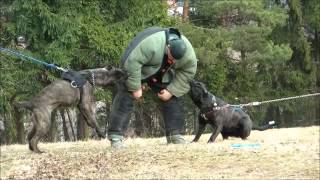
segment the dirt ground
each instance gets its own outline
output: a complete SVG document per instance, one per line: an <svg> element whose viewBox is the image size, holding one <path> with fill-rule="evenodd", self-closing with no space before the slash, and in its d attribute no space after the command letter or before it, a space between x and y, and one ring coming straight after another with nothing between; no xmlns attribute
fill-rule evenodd
<svg viewBox="0 0 320 180"><path fill-rule="evenodd" d="M121 150L111 150L108 140L77 142L71 142L39 144L39 148L47 152L40 155L32 153L27 149L27 145L17 145L1 146L0 173L2 179L32 179L36 178L51 179L65 178L74 179L185 179L306 179L320 179L319 125L314 127L273 129L261 132L254 130L246 141L236 138L231 138L223 141L220 135L215 144L207 144L210 134L206 134L201 137L199 142L185 145L167 145L165 137L145 139L139 138L126 140L127 149ZM242 143L243 147L236 148L232 146ZM192 140L193 136L184 136L188 140Z"/></svg>

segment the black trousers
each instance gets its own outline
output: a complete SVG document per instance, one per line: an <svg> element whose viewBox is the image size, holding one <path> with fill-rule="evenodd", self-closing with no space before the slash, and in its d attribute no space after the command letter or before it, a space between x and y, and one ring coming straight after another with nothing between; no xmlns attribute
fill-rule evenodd
<svg viewBox="0 0 320 180"><path fill-rule="evenodd" d="M113 102L110 116L111 124L109 129L108 134L120 135L124 136L124 131L127 129L129 122L131 112L133 108L134 99L131 93L127 89L124 83L120 83L116 86L118 86L118 90L113 100ZM161 108L161 112L163 115L165 127L166 134L167 136L171 135L180 134L183 128L184 124L184 119L185 119L182 107L180 103L180 99L174 96L170 100L166 101L161 101L160 104ZM148 84L154 92L157 93L162 89L164 89L168 84Z"/></svg>

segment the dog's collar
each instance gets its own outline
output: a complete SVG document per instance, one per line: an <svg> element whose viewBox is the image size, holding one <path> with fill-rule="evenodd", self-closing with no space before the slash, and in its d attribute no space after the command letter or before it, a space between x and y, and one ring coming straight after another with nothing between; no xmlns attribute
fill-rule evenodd
<svg viewBox="0 0 320 180"><path fill-rule="evenodd" d="M200 116L207 121L208 121L208 118L206 117L206 113L201 113Z"/></svg>
<svg viewBox="0 0 320 180"><path fill-rule="evenodd" d="M214 106L217 106L217 102L216 104L217 101L215 96L211 94L212 97L211 100Z"/></svg>
<svg viewBox="0 0 320 180"><path fill-rule="evenodd" d="M224 109L230 107L230 104L225 104L227 105L220 106L214 105L214 107L209 111L208 112L200 113L200 115L203 119L208 120L207 115L210 113ZM215 98L214 95L213 98Z"/></svg>
<svg viewBox="0 0 320 180"><path fill-rule="evenodd" d="M95 77L94 72L90 70L91 76L91 80L90 78L89 83L93 86L95 86Z"/></svg>

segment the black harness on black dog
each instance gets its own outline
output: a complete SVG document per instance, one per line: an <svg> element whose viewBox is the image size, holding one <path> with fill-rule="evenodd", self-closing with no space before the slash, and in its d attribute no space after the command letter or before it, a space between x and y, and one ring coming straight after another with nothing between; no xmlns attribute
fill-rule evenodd
<svg viewBox="0 0 320 180"><path fill-rule="evenodd" d="M242 108L236 107L233 106L229 104L224 104L226 105L219 106L217 103L216 97L214 95L210 94L212 96L212 100L213 106L209 111L202 113L200 113L200 115L203 119L208 120L210 120L206 117L211 113L213 113L217 111L222 110L226 108L232 108L232 114L236 111L243 111ZM232 115L231 116L232 118Z"/></svg>

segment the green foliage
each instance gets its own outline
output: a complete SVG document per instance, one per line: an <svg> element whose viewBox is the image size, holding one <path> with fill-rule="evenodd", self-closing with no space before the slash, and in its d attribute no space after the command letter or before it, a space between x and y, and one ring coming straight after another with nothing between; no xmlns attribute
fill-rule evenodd
<svg viewBox="0 0 320 180"><path fill-rule="evenodd" d="M195 2L195 12L191 14L190 22L210 33L204 35L208 38L201 38L198 33L193 33L193 36L198 38L191 38L192 44L197 47L196 49L199 62L198 77L204 81L212 92L223 97L230 102L243 103L260 100L272 99L306 93L315 87L315 78L314 67L312 64L309 44L305 36L305 32L303 28L304 17L302 13L303 5L311 9L308 19L314 26L317 15L314 9L318 7L314 1L306 2L301 5L299 0L289 1L289 4L277 4L276 1L267 0L263 1L259 0L243 0L239 1L231 0L219 0L217 1L199 1ZM282 108L287 110L292 109L289 105L278 105L277 108ZM253 112L260 120L264 118L257 113ZM266 112L265 109L260 109L259 112ZM235 97L240 98L235 102ZM215 66L217 62L220 66ZM211 51L215 53L207 53Z"/></svg>
<svg viewBox="0 0 320 180"><path fill-rule="evenodd" d="M128 44L137 33L143 29L152 26L176 26L191 41L199 60L196 78L204 82L210 91L231 103L245 103L257 100L263 100L308 93L317 89L315 82L317 74L312 60L320 57L319 52L320 6L317 0L302 1L298 0L293 0L286 2L271 0L226 0L204 1L191 1L194 10L190 15L190 22L182 23L178 20L167 16L167 5L161 1L129 0L28 0L1 0L0 5L0 45L12 49L17 50L27 55L68 68L76 70L112 65L119 66L119 59ZM59 72L46 69L42 66L1 53L0 58L0 116L8 117L8 129L6 133L11 137L15 137L14 124L10 122L12 108L11 104L13 100L27 99L59 76ZM271 105L257 109L251 109L250 113L257 119L261 121L279 116L284 112L288 112L291 119L294 112L304 113L293 103ZM145 113L154 111L152 107L157 108L152 98L146 97L143 104L139 104L138 110L145 109ZM98 88L95 93L98 100L111 101L112 93ZM17 36L25 36L27 46L24 50L17 43ZM184 100L186 109L193 105L188 101ZM288 122L282 117L282 122Z"/></svg>
<svg viewBox="0 0 320 180"><path fill-rule="evenodd" d="M168 26L174 21L167 17L166 5L158 1L130 0L125 1L111 0L91 0L87 1L77 0L32 0L28 1L20 0L1 1L0 14L0 30L1 34L0 39L0 45L18 51L46 62L57 64L62 67L77 70L98 67L102 67L110 65L115 66L119 66L119 62L120 56L129 42L138 31L150 26ZM6 55L1 52L0 61L1 74L0 85L0 100L1 114L11 113L11 104L10 99L19 100L28 98L38 92L46 85L55 79L59 77L59 72L48 70L41 66L33 64L29 61L22 61L18 58ZM99 90L95 93L99 99L111 101L111 97L110 92L104 92ZM16 40L18 36L25 36L27 46L24 50L19 47Z"/></svg>
<svg viewBox="0 0 320 180"><path fill-rule="evenodd" d="M279 74L274 72L276 68L284 67L286 62L290 59L292 52L287 44L276 45L270 38L274 28L284 26L287 18L284 10L276 6L272 7L266 5L263 1L257 0L230 1L220 0L215 2L199 1L195 6L196 10L192 16L190 21L199 26L202 26L208 32L203 39L197 34L195 42L191 37L192 45L201 47L196 49L199 60L199 71L206 76L205 80L212 91L233 101L235 97L240 97L240 102L259 97L263 97L267 94L272 94L273 89L269 89L268 85L273 84ZM207 53L210 49L213 53ZM269 80L264 83L264 79ZM210 61L205 60L210 59Z"/></svg>
<svg viewBox="0 0 320 180"><path fill-rule="evenodd" d="M302 9L304 15L303 17L305 24L309 25L311 27L309 28L318 29L319 31L320 27L320 4L318 0L307 0L309 1L304 1L302 2L304 7Z"/></svg>

